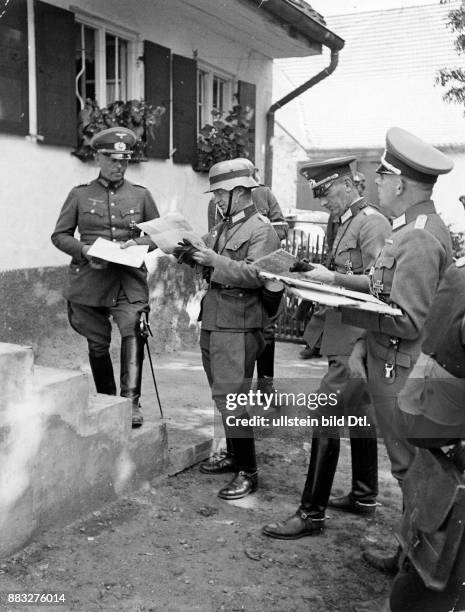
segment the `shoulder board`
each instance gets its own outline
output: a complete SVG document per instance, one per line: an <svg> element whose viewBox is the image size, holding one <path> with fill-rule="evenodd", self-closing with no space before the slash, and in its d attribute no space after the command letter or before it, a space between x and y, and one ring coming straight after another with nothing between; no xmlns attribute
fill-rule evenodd
<svg viewBox="0 0 465 612"><path fill-rule="evenodd" d="M146 187L138 184L131 183L132 186L137 187L142 189L146 189Z"/></svg>
<svg viewBox="0 0 465 612"><path fill-rule="evenodd" d="M464 256L460 258L455 262L456 267L460 268L465 266L465 256Z"/></svg>
<svg viewBox="0 0 465 612"><path fill-rule="evenodd" d="M428 219L427 215L421 214L416 218L414 228L417 229L424 229L426 225Z"/></svg>
<svg viewBox="0 0 465 612"><path fill-rule="evenodd" d="M361 211L366 215L381 214L380 212L373 208L369 206L367 206Z"/></svg>
<svg viewBox="0 0 465 612"><path fill-rule="evenodd" d="M85 187L91 185L91 182L87 182L89 183L78 184L80 185L75 186L76 189L79 188Z"/></svg>
<svg viewBox="0 0 465 612"><path fill-rule="evenodd" d="M270 224L271 223L269 218L260 213L257 213L257 218L261 221L266 224Z"/></svg>

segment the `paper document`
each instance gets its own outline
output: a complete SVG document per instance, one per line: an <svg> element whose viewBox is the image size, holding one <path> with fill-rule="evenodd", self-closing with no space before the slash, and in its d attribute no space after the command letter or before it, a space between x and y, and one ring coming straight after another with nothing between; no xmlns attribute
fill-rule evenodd
<svg viewBox="0 0 465 612"><path fill-rule="evenodd" d="M90 248L88 254L94 257L102 259L106 261L119 264L137 268L141 267L148 250L148 245L139 245L131 246L125 249L121 249L119 244L99 237Z"/></svg>
<svg viewBox="0 0 465 612"><path fill-rule="evenodd" d="M194 231L188 220L180 213L176 211L150 221L137 224L137 227L150 236L154 243L164 252L168 254L172 254L173 250L177 247L179 242L186 240L195 247L199 249L206 248L206 246L202 239Z"/></svg>
<svg viewBox="0 0 465 612"><path fill-rule="evenodd" d="M284 249L279 249L265 256L259 258L253 262L254 266L258 268L259 270L275 274L279 274L289 278L306 279L302 272L289 272L290 267L298 261L297 257L296 257Z"/></svg>
<svg viewBox="0 0 465 612"><path fill-rule="evenodd" d="M289 275L284 276L263 271L259 275L265 278L278 280L285 284L289 291L302 299L336 307L339 306L352 308L396 316L402 315L402 310L392 307L378 299L371 294L359 292L318 282L293 278Z"/></svg>

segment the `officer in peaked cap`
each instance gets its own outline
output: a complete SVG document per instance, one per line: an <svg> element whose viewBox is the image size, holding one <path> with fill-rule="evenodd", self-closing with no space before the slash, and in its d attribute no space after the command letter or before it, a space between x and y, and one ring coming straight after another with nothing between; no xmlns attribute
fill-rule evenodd
<svg viewBox="0 0 465 612"><path fill-rule="evenodd" d="M96 133L91 140L90 144L97 153L105 154L113 159L117 159L130 160L137 138L133 131L124 127L113 127Z"/></svg>
<svg viewBox="0 0 465 612"><path fill-rule="evenodd" d="M212 392L212 396L221 415L226 435L227 452L215 455L201 465L201 471L208 474L235 473L231 482L222 488L218 495L224 499L238 499L254 492L258 485L253 428L241 422L241 418L247 418L246 408L228 406L226 397L249 392L256 359L264 347L263 329L266 318L264 310L263 289L264 284L252 262L280 248L280 242L268 219L256 211L252 198L252 189L259 185L251 176L247 161L240 158L216 163L209 171L209 191L213 193L215 203L221 210L224 219L210 231L204 239L208 248L194 253L192 257L209 271L209 287L202 304L200 344L203 364Z"/></svg>
<svg viewBox="0 0 465 612"><path fill-rule="evenodd" d="M395 415L397 398L420 353L425 320L443 274L452 260L451 234L438 214L431 198L434 185L439 175L452 171L453 162L443 153L404 129L393 127L386 134L386 147L377 170L377 184L380 208L392 221L392 234L385 244L368 275L363 277L364 288L383 301L400 309L402 314L396 317L364 311L343 310L343 321L367 329L366 335L355 344L349 363L350 370L357 376L367 376L379 428L387 449L394 477L402 484L406 472L414 456L414 448L405 440L403 431L396 427ZM363 558L379 569L392 572L397 570L397 555L385 558L366 551ZM348 276L343 286L355 288Z"/></svg>
<svg viewBox="0 0 465 612"><path fill-rule="evenodd" d="M136 224L158 217L158 211L150 192L142 186L130 183L124 177L136 140L135 134L127 128L118 126L101 131L91 139L100 173L95 180L72 189L61 210L51 239L55 246L72 257L64 295L68 302L68 315L71 326L87 339L90 364L97 392L112 395L117 393L109 350L111 338L110 315L116 323L121 334L121 361L120 394L132 400L132 426L142 426L143 419L139 403L141 383L144 340L140 334L140 316L148 316L148 291L145 267L138 269L98 260L88 254L91 245L100 237L126 247L135 244L148 244L150 249L156 248L148 236L142 236Z"/></svg>
<svg viewBox="0 0 465 612"><path fill-rule="evenodd" d="M309 163L302 167L301 172L309 181L314 194L337 221L338 229L325 266L316 266L315 272L308 272L310 278L339 284L339 278L351 277L357 280L369 272L390 232L390 226L386 218L360 196L355 185L350 165L357 158L350 156ZM328 505L343 511L361 515L369 515L375 512L378 489L377 472L377 439L372 427L369 434L351 429L352 481L351 491L346 495L329 500L338 460L340 444L339 430L316 430L313 435L309 468L299 508L295 514L283 521L266 525L262 532L271 538L292 539L319 534L324 530L325 512ZM370 418L371 406L366 384L363 379L354 380L350 379L347 363L353 347L363 330L342 323L340 311L320 308L319 314L324 318L320 352L328 358L328 370L320 384L319 392L330 397L337 396L337 406L330 408L320 408L325 416L346 414Z"/></svg>

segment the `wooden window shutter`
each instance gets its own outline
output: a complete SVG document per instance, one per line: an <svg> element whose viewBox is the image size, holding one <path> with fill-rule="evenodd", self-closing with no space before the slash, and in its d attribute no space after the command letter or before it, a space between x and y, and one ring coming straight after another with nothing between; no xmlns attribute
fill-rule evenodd
<svg viewBox="0 0 465 612"><path fill-rule="evenodd" d="M171 55L170 49L164 47L153 43L149 41L144 41L145 90L145 99L148 104L165 107L165 113L161 119L161 124L155 128L154 137L147 133L147 157L164 159L169 158L170 142L170 97Z"/></svg>
<svg viewBox="0 0 465 612"><path fill-rule="evenodd" d="M250 83L243 81L238 81L238 102L241 106L243 110L248 109L251 114L251 123L249 129L249 137L250 145L249 154L252 161L254 161L255 155L255 132L256 110L256 88L255 84Z"/></svg>
<svg viewBox="0 0 465 612"><path fill-rule="evenodd" d="M77 139L77 111L75 91L75 68L76 64L75 47L74 13L40 1L35 1L36 31L37 80L37 95L38 135L43 136L43 143L48 144L68 146L75 146Z"/></svg>
<svg viewBox="0 0 465 612"><path fill-rule="evenodd" d="M173 54L173 144L175 151L172 160L176 163L188 163L195 164L197 159L197 66L196 61L185 57Z"/></svg>
<svg viewBox="0 0 465 612"><path fill-rule="evenodd" d="M17 134L26 135L29 131L28 78L28 44L27 21L27 0L16 0L9 3L3 16L0 20L0 131Z"/></svg>

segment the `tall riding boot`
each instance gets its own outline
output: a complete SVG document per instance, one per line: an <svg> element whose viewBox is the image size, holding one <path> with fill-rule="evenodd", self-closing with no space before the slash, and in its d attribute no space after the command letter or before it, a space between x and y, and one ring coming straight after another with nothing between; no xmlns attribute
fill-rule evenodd
<svg viewBox="0 0 465 612"><path fill-rule="evenodd" d="M257 390L258 390L269 395L273 394L275 390L273 382L274 376L275 341L274 338L267 342L263 351L257 359Z"/></svg>
<svg viewBox="0 0 465 612"><path fill-rule="evenodd" d="M338 437L331 438L327 437L314 437L312 441L311 457L306 481L299 508L295 514L285 520L267 525L261 531L266 535L273 538L290 540L319 534L324 530L325 514L336 469L339 454L340 442Z"/></svg>
<svg viewBox="0 0 465 612"><path fill-rule="evenodd" d="M378 492L378 473L377 450L377 441L376 437L350 438L351 449L352 471L352 486L350 494L330 499L329 506L349 513L370 515L374 514L376 509L376 499Z"/></svg>
<svg viewBox="0 0 465 612"><path fill-rule="evenodd" d="M128 336L121 339L121 373L120 378L121 392L121 396L126 397L132 400L132 428L140 427L143 422L143 418L140 408L139 402L141 391L142 370L144 351L144 339L139 336Z"/></svg>
<svg viewBox="0 0 465 612"><path fill-rule="evenodd" d="M300 509L309 515L324 520L330 494L337 466L340 447L340 441L339 437L313 437L312 444L310 462L305 485L301 500Z"/></svg>
<svg viewBox="0 0 465 612"><path fill-rule="evenodd" d="M240 499L256 491L258 485L258 481L255 450L255 443L253 433L253 429L249 427L243 429L246 429L251 431L244 431L245 437L237 438L235 437L230 439L233 447L236 464L237 475L224 487L219 491L218 496L223 499Z"/></svg>
<svg viewBox="0 0 465 612"><path fill-rule="evenodd" d="M91 369L97 392L103 394L112 395L116 395L116 387L113 370L112 362L109 354L100 355L96 355L89 351L89 361Z"/></svg>

